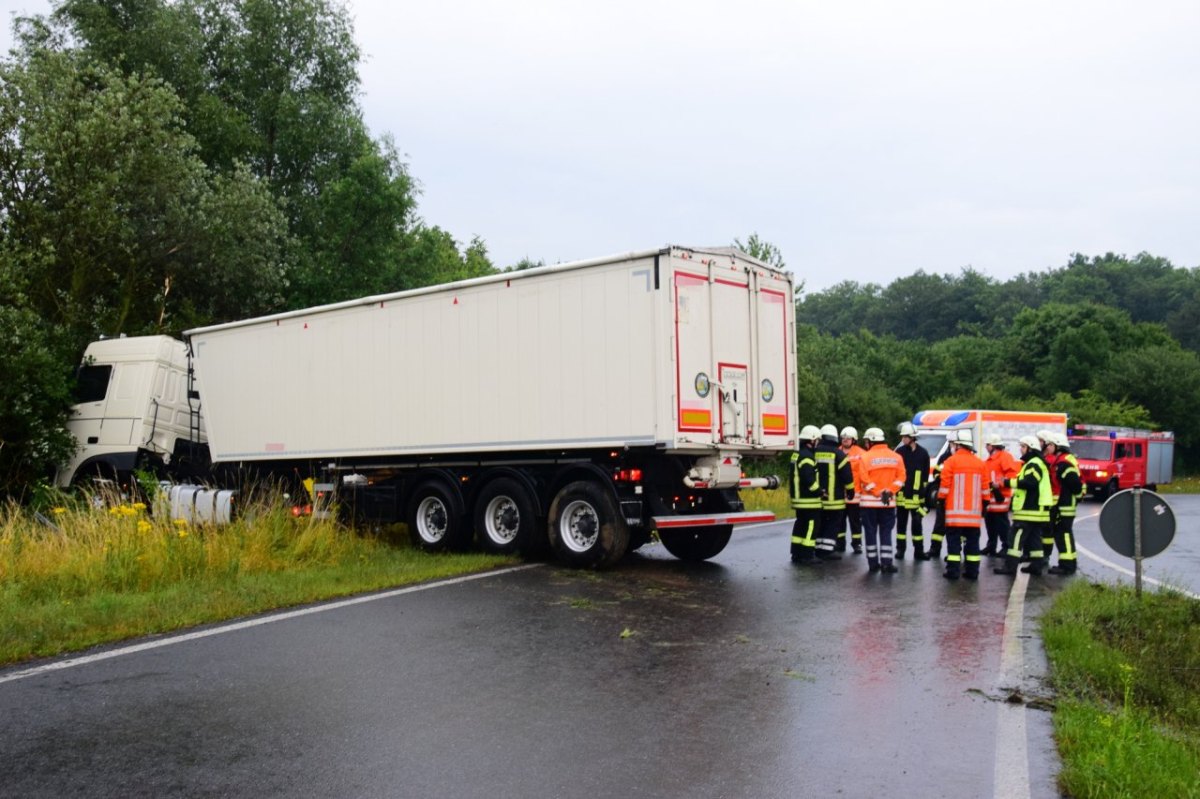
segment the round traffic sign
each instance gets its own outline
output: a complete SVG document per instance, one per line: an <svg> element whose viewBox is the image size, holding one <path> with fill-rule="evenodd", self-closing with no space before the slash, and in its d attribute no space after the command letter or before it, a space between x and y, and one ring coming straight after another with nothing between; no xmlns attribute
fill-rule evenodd
<svg viewBox="0 0 1200 799"><path fill-rule="evenodd" d="M1118 553L1127 557L1135 557L1135 489L1126 489L1111 496L1105 503L1100 514L1099 525L1102 536L1108 545ZM1162 497L1151 491L1137 490L1140 496L1141 544L1141 558L1153 557L1166 549L1173 539L1176 526L1173 511Z"/></svg>

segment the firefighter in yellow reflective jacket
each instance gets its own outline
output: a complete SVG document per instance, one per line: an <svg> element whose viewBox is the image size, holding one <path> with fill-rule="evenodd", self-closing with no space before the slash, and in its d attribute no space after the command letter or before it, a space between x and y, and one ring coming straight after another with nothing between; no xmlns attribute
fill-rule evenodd
<svg viewBox="0 0 1200 799"><path fill-rule="evenodd" d="M1076 517L1077 504L1084 491L1077 459L1070 450L1070 440L1062 433L1055 433L1057 457L1054 467L1057 473L1060 492L1056 508L1057 512L1054 529L1055 545L1059 553L1057 564L1049 569L1050 574L1071 575L1075 573L1077 568L1077 555L1073 530L1073 524Z"/></svg>
<svg viewBox="0 0 1200 799"><path fill-rule="evenodd" d="M1050 518L1050 510L1053 500L1048 466L1041 456L1041 444L1035 436L1025 436L1019 440L1022 462L1019 474L1010 480L1010 486L1013 490L1012 504L1013 526L1009 547L1005 554L1005 564L992 570L997 574L1015 574L1018 564L1023 556L1028 556L1030 563L1021 570L1033 575L1041 575L1045 565L1045 553L1042 540Z"/></svg>
<svg viewBox="0 0 1200 799"><path fill-rule="evenodd" d="M839 447L838 430L833 424L825 424L820 430L820 440L814 452L819 475L822 501L821 518L818 534L816 552L817 558L823 560L840 560L841 556L834 551L839 533L843 531L847 495L853 496L854 487L852 470L848 460Z"/></svg>
<svg viewBox="0 0 1200 799"><path fill-rule="evenodd" d="M906 472L906 484L896 498L897 510L896 560L904 559L910 537L908 525L910 518L915 557L920 560L926 560L922 520L926 513L924 498L930 467L930 454L918 443L914 425L910 422L903 422L898 427L902 442L894 449L903 459Z"/></svg>
<svg viewBox="0 0 1200 799"><path fill-rule="evenodd" d="M816 426L808 425L801 428L799 445L791 460L790 502L796 516L791 538L791 559L793 563L811 563L815 561L816 547L816 534L820 523L821 505L821 490L814 450L821 433Z"/></svg>

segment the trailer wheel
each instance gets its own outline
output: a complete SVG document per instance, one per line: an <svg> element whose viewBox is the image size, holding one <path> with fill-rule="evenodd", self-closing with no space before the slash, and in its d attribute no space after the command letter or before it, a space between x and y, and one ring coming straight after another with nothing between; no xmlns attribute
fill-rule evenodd
<svg viewBox="0 0 1200 799"><path fill-rule="evenodd" d="M702 561L716 556L727 546L732 534L732 525L718 525L714 526L667 530L659 530L659 537L665 548L674 556L685 561Z"/></svg>
<svg viewBox="0 0 1200 799"><path fill-rule="evenodd" d="M426 551L442 551L449 548L458 548L462 542L465 527L458 505L448 491L439 483L426 483L413 493L406 519L412 543Z"/></svg>
<svg viewBox="0 0 1200 799"><path fill-rule="evenodd" d="M525 548L532 535L536 520L533 504L526 491L517 481L507 478L498 478L483 488L475 503L474 527L478 534L480 545L487 551L503 554L512 554Z"/></svg>
<svg viewBox="0 0 1200 799"><path fill-rule="evenodd" d="M549 514L549 536L551 547L558 559L568 566L602 568L615 564L627 551L630 536L629 529L614 500L604 488L592 482L578 481L569 484L559 491L551 504Z"/></svg>

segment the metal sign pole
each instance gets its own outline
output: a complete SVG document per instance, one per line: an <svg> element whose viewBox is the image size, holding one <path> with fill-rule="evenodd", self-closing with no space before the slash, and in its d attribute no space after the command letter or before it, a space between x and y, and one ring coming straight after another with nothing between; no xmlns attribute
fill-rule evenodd
<svg viewBox="0 0 1200 799"><path fill-rule="evenodd" d="M1141 516L1142 488L1134 487L1133 493L1134 539L1135 581L1135 595L1140 599L1142 592L1142 523Z"/></svg>

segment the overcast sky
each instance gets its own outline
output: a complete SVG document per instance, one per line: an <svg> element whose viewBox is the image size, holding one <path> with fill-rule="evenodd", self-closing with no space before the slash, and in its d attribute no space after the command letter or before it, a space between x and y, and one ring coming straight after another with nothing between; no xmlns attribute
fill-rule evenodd
<svg viewBox="0 0 1200 799"><path fill-rule="evenodd" d="M398 2L394 0L353 0L349 4L365 59L361 103L373 134L391 134L421 186L420 214L464 243L480 235L498 267L527 257L552 263L665 245L727 245L754 232L779 247L789 268L816 291L843 279L884 283L917 270L953 273L968 265L999 279L1064 265L1071 254L1151 252L1182 266L1200 266L1200 8L1199 0L809 1L610 0L587 4L558 0ZM3 51L10 45L10 12L45 12L47 0L0 0L4 16Z"/></svg>

